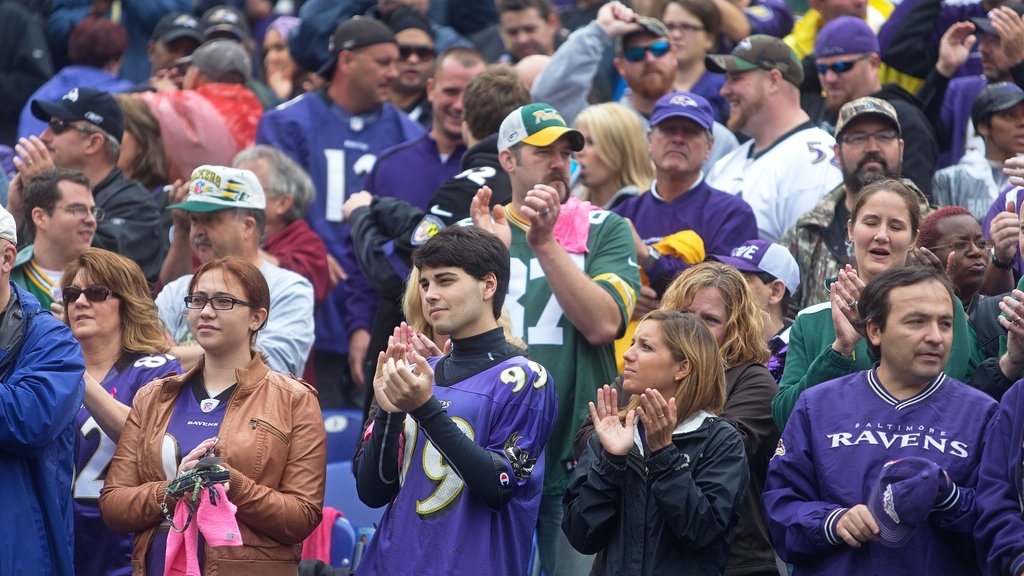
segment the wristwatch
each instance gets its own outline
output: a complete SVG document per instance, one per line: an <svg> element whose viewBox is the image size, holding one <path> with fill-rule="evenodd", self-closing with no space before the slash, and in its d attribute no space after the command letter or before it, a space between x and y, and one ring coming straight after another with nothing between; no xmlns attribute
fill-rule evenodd
<svg viewBox="0 0 1024 576"><path fill-rule="evenodd" d="M1012 268L1013 264L1013 258L1006 262L1002 262L998 260L994 246L990 250L992 264L996 267L1004 270Z"/></svg>

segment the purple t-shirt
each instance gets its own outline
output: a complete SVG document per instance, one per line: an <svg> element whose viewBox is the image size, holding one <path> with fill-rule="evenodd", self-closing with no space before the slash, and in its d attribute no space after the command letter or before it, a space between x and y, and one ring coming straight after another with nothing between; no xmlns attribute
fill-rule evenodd
<svg viewBox="0 0 1024 576"><path fill-rule="evenodd" d="M164 438L164 454L171 448L175 456L174 469L169 471L168 479L173 478L177 467L183 457L190 452L204 440L218 435L228 402L213 399L197 400L193 391L191 382L186 382L182 387L174 407ZM168 531L162 526L158 531L146 556L147 574L163 574ZM204 545L200 536L199 548L199 565L203 567Z"/></svg>
<svg viewBox="0 0 1024 576"><path fill-rule="evenodd" d="M100 515L98 498L117 444L100 429L96 421L83 405L76 416L77 431L74 454L76 473L73 487L75 535L75 574L86 576L126 576L131 574L132 534L116 534L105 526ZM151 380L181 371L178 361L170 355L157 354L138 357L122 370L112 367L100 385L117 400L130 406L138 390Z"/></svg>

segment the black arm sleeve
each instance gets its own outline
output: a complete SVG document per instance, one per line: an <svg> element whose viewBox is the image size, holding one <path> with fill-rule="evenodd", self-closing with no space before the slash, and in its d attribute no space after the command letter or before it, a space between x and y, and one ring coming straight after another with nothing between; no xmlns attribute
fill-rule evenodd
<svg viewBox="0 0 1024 576"><path fill-rule="evenodd" d="M942 2L938 0L911 0L898 6L879 31L879 40L882 45L882 60L894 69L913 76L924 77L935 64L938 54L938 47L931 42L931 36L936 26L935 22L941 11Z"/></svg>
<svg viewBox="0 0 1024 576"><path fill-rule="evenodd" d="M485 449L474 442L461 431L447 414L436 397L432 397L428 402L410 413L430 440L467 486L472 494L481 499L492 509L499 509L511 498L516 483L512 481L500 482L500 474L507 473L511 476L507 460L501 455Z"/></svg>
<svg viewBox="0 0 1024 576"><path fill-rule="evenodd" d="M949 129L941 119L941 112L946 92L951 79L946 77L933 68L926 77L924 84L917 94L926 117L930 119L934 128L940 151L947 151L951 144L951 134Z"/></svg>
<svg viewBox="0 0 1024 576"><path fill-rule="evenodd" d="M359 497L366 505L375 508L381 507L392 501L400 489L399 479L401 463L399 461L399 443L404 427L405 413L391 413L378 409L374 418L371 437L357 454L353 463L357 481L357 489Z"/></svg>
<svg viewBox="0 0 1024 576"><path fill-rule="evenodd" d="M1010 380L1003 374L999 365L999 356L987 358L974 371L970 384L977 389L993 397L996 401L1000 401L1005 392L1014 384L1015 380Z"/></svg>

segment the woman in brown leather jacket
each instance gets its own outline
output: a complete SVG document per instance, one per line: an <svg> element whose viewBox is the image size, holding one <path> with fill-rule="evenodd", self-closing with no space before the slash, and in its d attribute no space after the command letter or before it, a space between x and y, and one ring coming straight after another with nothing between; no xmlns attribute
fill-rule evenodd
<svg viewBox="0 0 1024 576"><path fill-rule="evenodd" d="M325 433L315 391L308 384L270 370L251 346L269 314L269 288L259 269L245 260L228 258L205 263L192 278L186 302L191 330L205 354L193 369L182 375L155 380L137 393L99 499L104 521L115 531L135 531L133 574L163 574L169 527L165 511L173 513L178 502L168 491L169 481L195 467L201 458L215 453L231 476L225 487L228 500L238 508L235 515L243 546L199 546L196 559L205 574L258 576L264 574L297 574L302 542L320 522L326 463Z"/></svg>

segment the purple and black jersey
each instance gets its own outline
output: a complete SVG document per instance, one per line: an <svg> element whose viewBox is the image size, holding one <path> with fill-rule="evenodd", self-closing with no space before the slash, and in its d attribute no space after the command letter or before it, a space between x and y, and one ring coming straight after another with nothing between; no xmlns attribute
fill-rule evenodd
<svg viewBox="0 0 1024 576"><path fill-rule="evenodd" d="M77 575L124 576L131 574L132 536L128 534L117 534L108 529L100 517L98 499L117 443L103 432L96 421L83 406L76 415L75 476L73 487L75 522L75 567ZM118 402L130 406L138 390L152 380L181 370L178 361L171 356L159 354L139 357L120 372L115 366L107 374L101 384Z"/></svg>
<svg viewBox="0 0 1024 576"><path fill-rule="evenodd" d="M998 406L984 393L942 374L915 396L901 400L891 395L878 380L875 368L856 373L809 388L801 393L769 467L763 498L768 527L779 556L794 566L794 575L918 574L960 576L979 573L972 536L978 516L974 498L986 430ZM924 457L940 466L955 485L951 497L933 508L926 524L915 527L912 537L900 549L873 542L851 549L836 532L837 522L848 509L867 502L885 463L905 457Z"/></svg>
<svg viewBox="0 0 1024 576"><path fill-rule="evenodd" d="M405 416L404 453L401 458L401 488L388 508L360 566L359 575L431 574L459 574L520 575L526 572L539 508L544 466L542 452L552 431L556 415L555 389L545 368L522 356L512 356L449 386L433 386L434 395L456 426L477 445L500 456L505 468L498 473L501 484L512 489L512 497L496 510L471 493L462 479L412 416ZM435 366L439 358L429 360Z"/></svg>

